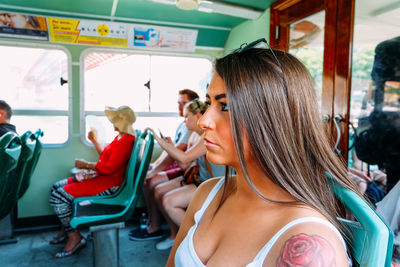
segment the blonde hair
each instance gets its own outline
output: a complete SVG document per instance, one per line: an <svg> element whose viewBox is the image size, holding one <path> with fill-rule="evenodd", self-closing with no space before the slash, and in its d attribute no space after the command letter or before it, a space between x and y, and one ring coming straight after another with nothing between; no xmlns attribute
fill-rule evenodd
<svg viewBox="0 0 400 267"><path fill-rule="evenodd" d="M194 114L198 114L199 113L204 114L207 109L208 106L203 102L197 99L196 99L189 102L185 105L185 108L190 112Z"/></svg>
<svg viewBox="0 0 400 267"><path fill-rule="evenodd" d="M281 67L268 49L249 49L242 52L235 52L215 61L215 71L225 81L227 101L233 138L240 165L247 181L255 193L265 200L287 205L307 205L319 211L341 230L343 234L348 236L346 229L342 228L335 218L342 214L325 172L329 172L340 185L353 191L357 191L353 184L349 181L345 165L333 152L331 142L328 138L322 124L312 79L306 67L293 56L285 52L274 50L281 65ZM252 182L249 176L244 156L243 134L247 136L251 153L264 173L276 184L291 194L297 201L292 203L271 200L261 194ZM222 203L228 195L226 184Z"/></svg>

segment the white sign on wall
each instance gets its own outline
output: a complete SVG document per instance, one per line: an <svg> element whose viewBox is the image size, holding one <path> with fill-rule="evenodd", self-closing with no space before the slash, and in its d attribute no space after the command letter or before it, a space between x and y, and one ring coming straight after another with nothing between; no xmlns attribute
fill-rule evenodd
<svg viewBox="0 0 400 267"><path fill-rule="evenodd" d="M128 46L132 48L157 50L180 51L193 52L195 49L198 31L197 30L183 29L168 27L145 25L134 24L130 30L130 36Z"/></svg>

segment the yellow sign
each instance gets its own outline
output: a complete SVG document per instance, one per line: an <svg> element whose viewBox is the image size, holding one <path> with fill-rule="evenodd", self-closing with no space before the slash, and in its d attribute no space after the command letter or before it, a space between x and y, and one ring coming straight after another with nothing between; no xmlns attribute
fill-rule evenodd
<svg viewBox="0 0 400 267"><path fill-rule="evenodd" d="M118 47L127 47L127 38L128 34L127 27L125 24L99 22L93 21L79 20L63 19L49 18L48 21L50 35L50 39L52 42L65 43L71 43L87 45L109 46Z"/></svg>

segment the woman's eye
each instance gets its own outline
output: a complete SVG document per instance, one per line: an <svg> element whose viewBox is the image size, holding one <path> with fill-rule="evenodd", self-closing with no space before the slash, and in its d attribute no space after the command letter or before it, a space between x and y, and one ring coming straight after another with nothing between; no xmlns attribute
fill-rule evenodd
<svg viewBox="0 0 400 267"><path fill-rule="evenodd" d="M220 110L225 111L229 111L228 106L226 103L220 103L222 107L222 109Z"/></svg>

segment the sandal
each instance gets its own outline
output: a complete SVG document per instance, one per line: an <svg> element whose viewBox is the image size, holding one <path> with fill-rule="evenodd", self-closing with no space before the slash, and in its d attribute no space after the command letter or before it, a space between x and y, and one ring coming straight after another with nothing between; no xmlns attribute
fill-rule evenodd
<svg viewBox="0 0 400 267"><path fill-rule="evenodd" d="M51 240L48 242L53 245L64 243L67 239L65 235L62 235L58 237L55 237Z"/></svg>
<svg viewBox="0 0 400 267"><path fill-rule="evenodd" d="M56 253L55 257L58 258L62 258L70 256L74 254L75 253L79 253L79 252L82 248L86 247L87 241L86 243L86 239L82 237L80 241L71 249L68 251L63 251Z"/></svg>

